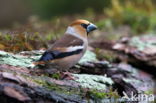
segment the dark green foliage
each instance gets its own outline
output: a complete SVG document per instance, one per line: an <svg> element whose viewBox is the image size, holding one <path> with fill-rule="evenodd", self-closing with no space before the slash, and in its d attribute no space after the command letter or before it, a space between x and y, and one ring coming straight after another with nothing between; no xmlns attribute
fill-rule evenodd
<svg viewBox="0 0 156 103"><path fill-rule="evenodd" d="M104 10L109 19L112 26L116 28L122 25L126 25L130 27L133 34L136 34L144 32L149 31L149 29L154 28L152 27L156 24L153 25L153 22L151 22L152 18L155 17L156 12L155 11L154 5L152 1L153 0L147 0L149 1L143 0L139 0L135 1L135 2L130 0L126 0L122 2L119 1L121 0L112 0L111 3L111 8L107 8ZM102 22L105 23L107 22Z"/></svg>
<svg viewBox="0 0 156 103"><path fill-rule="evenodd" d="M44 18L51 18L52 16L56 16L65 14L67 15L79 13L81 12L81 13L86 11L86 9L91 8L96 12L102 12L104 7L105 8L108 7L110 4L110 0L97 0L99 1L95 0L74 0L76 1L70 0L34 0L30 0L30 3L34 4L33 5L34 12L38 12L36 13L40 15Z"/></svg>
<svg viewBox="0 0 156 103"><path fill-rule="evenodd" d="M118 28L127 25L130 29L130 33L128 32L130 34L142 34L145 32L156 32L156 13L155 11L156 9L152 0L138 0L134 1L128 0L92 0L82 0L78 1L66 0L29 0L26 4L30 3L35 14L39 14L39 16L34 16L30 17L25 25L13 25L13 29L4 30L0 30L0 50L11 51L16 52L25 50L44 49L46 48L56 40L62 35L63 35L66 29L66 28L73 20L78 19L84 19L88 20L92 22L98 26L99 30L97 34L99 34L100 38L103 36L103 32L108 32L106 38L106 36L104 37L108 40L117 40L121 35L115 31L117 27ZM37 18L39 17L48 18L51 20L46 21L40 20ZM115 61L114 60L113 58L108 56L109 57L104 57L111 61ZM52 19L49 18L54 17ZM82 12L84 13L79 13Z"/></svg>

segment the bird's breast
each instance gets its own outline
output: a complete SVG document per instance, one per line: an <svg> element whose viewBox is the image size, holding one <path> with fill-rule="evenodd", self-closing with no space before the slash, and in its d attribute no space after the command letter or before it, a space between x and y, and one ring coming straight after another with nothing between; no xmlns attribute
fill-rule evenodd
<svg viewBox="0 0 156 103"><path fill-rule="evenodd" d="M59 59L54 61L53 63L59 68L57 69L66 70L70 68L76 64L82 57L84 54L84 52L82 52L82 53L70 56L64 58L60 60Z"/></svg>

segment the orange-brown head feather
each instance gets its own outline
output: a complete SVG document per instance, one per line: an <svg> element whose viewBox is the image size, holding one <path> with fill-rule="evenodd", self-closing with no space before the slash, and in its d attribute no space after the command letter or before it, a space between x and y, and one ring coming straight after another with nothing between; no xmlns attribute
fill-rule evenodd
<svg viewBox="0 0 156 103"><path fill-rule="evenodd" d="M94 31L92 30L89 31L88 28L90 25L91 24L93 24L88 21L86 20L78 19L80 20L76 20L69 25L70 29L71 29L72 27L72 30L71 31L77 35L81 36L79 37L87 38L87 34L91 31ZM94 25L93 26L94 26L94 29L98 28ZM70 30L69 31L68 33L70 33ZM68 30L68 29L67 28L67 30Z"/></svg>
<svg viewBox="0 0 156 103"><path fill-rule="evenodd" d="M85 20L80 19L76 20L69 25L69 26L80 25L83 23L85 24L89 24L90 22L86 20Z"/></svg>

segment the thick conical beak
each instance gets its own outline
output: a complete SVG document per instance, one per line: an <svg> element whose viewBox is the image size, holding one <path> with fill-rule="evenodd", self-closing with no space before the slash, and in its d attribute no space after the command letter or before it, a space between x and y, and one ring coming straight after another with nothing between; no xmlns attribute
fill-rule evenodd
<svg viewBox="0 0 156 103"><path fill-rule="evenodd" d="M97 29L97 26L91 23L91 25L90 23L87 27L87 33L91 33L89 32L93 31Z"/></svg>

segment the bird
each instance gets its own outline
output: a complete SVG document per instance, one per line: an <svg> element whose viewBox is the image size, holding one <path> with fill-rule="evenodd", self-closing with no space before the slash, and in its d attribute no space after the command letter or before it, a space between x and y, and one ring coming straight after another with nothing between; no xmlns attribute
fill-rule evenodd
<svg viewBox="0 0 156 103"><path fill-rule="evenodd" d="M35 65L49 65L53 68L55 68L61 71L66 71L70 68L74 66L83 56L87 49L88 45L88 34L93 31L97 29L97 26L90 22L86 20L80 19L73 21L67 28L64 35L51 46L53 47L51 47L45 51L38 61L36 61L32 64Z"/></svg>

